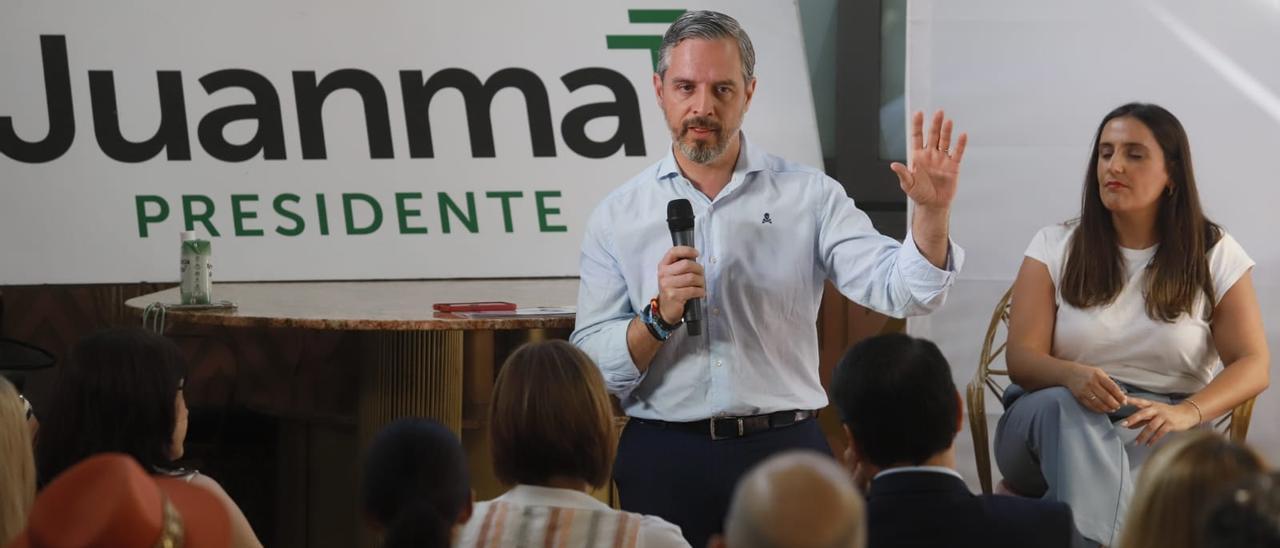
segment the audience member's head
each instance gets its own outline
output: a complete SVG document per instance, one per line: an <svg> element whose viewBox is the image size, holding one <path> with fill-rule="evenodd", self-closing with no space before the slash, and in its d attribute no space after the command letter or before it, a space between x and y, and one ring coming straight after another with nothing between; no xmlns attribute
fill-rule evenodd
<svg viewBox="0 0 1280 548"><path fill-rule="evenodd" d="M0 377L0 546L6 546L25 526L26 518L35 497L35 474L31 444L25 406L13 385L5 377Z"/></svg>
<svg viewBox="0 0 1280 548"><path fill-rule="evenodd" d="M1203 526L1202 547L1207 548L1280 548L1280 472L1252 476L1234 489L1229 489L1219 497L1216 503L1210 505Z"/></svg>
<svg viewBox="0 0 1280 548"><path fill-rule="evenodd" d="M852 347L837 365L832 385L832 396L850 439L850 450L845 456L874 471L903 466L915 466L929 463L954 467L952 447L955 436L962 424L961 401L955 386L948 363L934 343L902 334L887 334L867 339Z"/></svg>
<svg viewBox="0 0 1280 548"><path fill-rule="evenodd" d="M865 513L863 500L846 472L831 458L814 452L792 451L774 456L759 464L739 481L726 519L724 535L713 538L711 546L717 548L860 548L865 545Z"/></svg>
<svg viewBox="0 0 1280 548"><path fill-rule="evenodd" d="M44 488L33 505L27 527L10 548L82 547L150 548L168 546L182 546L187 548L228 547L231 541L230 520L222 502L213 494L180 478L160 478L148 475L131 456L115 453L106 453L90 457L71 467Z"/></svg>
<svg viewBox="0 0 1280 548"><path fill-rule="evenodd" d="M36 442L36 461L41 484L46 484L60 473L86 457L100 452L115 452L129 454L146 470L153 473L171 468L172 461L182 456L187 424L187 410L182 392L186 366L184 358L175 344L162 336L139 328L102 330L79 341L72 350L70 360L62 368L49 405L44 411L41 430Z"/></svg>
<svg viewBox="0 0 1280 548"><path fill-rule="evenodd" d="M1207 430L1195 430L1180 434L1155 451L1142 467L1118 546L1126 548L1192 548L1200 536L1198 510L1225 490L1253 474L1261 473L1266 467L1258 454L1246 446L1235 443L1215 432Z"/></svg>
<svg viewBox="0 0 1280 548"><path fill-rule="evenodd" d="M446 548L451 545L455 526L469 519L472 509L472 497L465 454L456 435L440 424L425 419L408 418L395 421L377 434L368 450L364 467L363 506L365 515L385 532L385 547L409 546Z"/></svg>
<svg viewBox="0 0 1280 548"><path fill-rule="evenodd" d="M616 449L612 409L601 374L587 355L565 341L554 340L527 344L517 349L504 363L495 383L490 411L491 450L496 478L507 485L568 485L601 488L607 484Z"/></svg>

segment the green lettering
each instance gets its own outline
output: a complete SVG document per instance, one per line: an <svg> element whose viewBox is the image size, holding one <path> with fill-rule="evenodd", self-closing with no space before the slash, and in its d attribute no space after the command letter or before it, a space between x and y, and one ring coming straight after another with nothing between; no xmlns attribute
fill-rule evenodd
<svg viewBox="0 0 1280 548"><path fill-rule="evenodd" d="M317 211L319 222L321 235L329 235L329 227L327 215L327 206L323 192L316 194L317 204Z"/></svg>
<svg viewBox="0 0 1280 548"><path fill-rule="evenodd" d="M442 232L448 234L452 230L449 218L450 211L470 233L476 233L478 229L474 192L466 192L467 211L465 215L453 200L444 192L438 193L439 211L441 220ZM511 225L508 217L508 227Z"/></svg>
<svg viewBox="0 0 1280 548"><path fill-rule="evenodd" d="M539 227L541 232L567 232L567 227L563 225L549 225L547 219L548 216L560 214L560 209L547 207L544 202L544 198L557 198L561 196L561 191L535 191L535 199L538 216Z"/></svg>
<svg viewBox="0 0 1280 548"><path fill-rule="evenodd" d="M245 227L243 221L247 219L255 219L259 215L254 211L246 211L242 209L245 202L258 202L259 196L255 194L232 194L231 199L234 232L237 237L244 236L263 236L265 232L261 229L249 228Z"/></svg>
<svg viewBox="0 0 1280 548"><path fill-rule="evenodd" d="M382 211L376 199L366 194L360 193L347 193L343 195L343 204L347 234L352 235L365 235L370 234L376 231L380 228L382 221ZM356 227L354 218L353 205L356 200L366 203L371 208L372 214L372 219L368 226L362 227Z"/></svg>
<svg viewBox="0 0 1280 548"><path fill-rule="evenodd" d="M300 196L290 193L286 193L277 196L273 202L273 209L280 215L288 218L294 222L294 228L286 229L282 226L277 226L275 230L278 234L291 237L300 235L303 232L305 224L303 218L294 212L284 208L284 203L287 201L295 203L300 203Z"/></svg>
<svg viewBox="0 0 1280 548"><path fill-rule="evenodd" d="M169 214L169 207L166 200L160 196L150 195L137 195L135 199L139 236L141 238L148 238L148 224L158 223L166 219ZM158 213L154 215L149 215L145 212L147 203L157 204L160 207Z"/></svg>
<svg viewBox="0 0 1280 548"><path fill-rule="evenodd" d="M191 231L195 230L195 223L199 222L204 225L206 232L213 237L218 237L220 234L211 222L214 210L214 203L209 197L201 195L183 195L184 224L187 231ZM204 205L203 211L199 213L194 212L192 205L198 202Z"/></svg>
<svg viewBox="0 0 1280 548"><path fill-rule="evenodd" d="M411 217L421 217L421 211L416 209L408 209L405 204L406 200L415 199L420 199L424 196L420 193L396 193L395 197L400 231L401 234L424 234L428 233L427 227L412 227L408 226L408 219Z"/></svg>
<svg viewBox="0 0 1280 548"><path fill-rule="evenodd" d="M496 198L500 199L502 203L505 233L513 233L513 227L511 211L509 200L512 198L520 198L524 194L520 191L492 191L486 193L486 198Z"/></svg>

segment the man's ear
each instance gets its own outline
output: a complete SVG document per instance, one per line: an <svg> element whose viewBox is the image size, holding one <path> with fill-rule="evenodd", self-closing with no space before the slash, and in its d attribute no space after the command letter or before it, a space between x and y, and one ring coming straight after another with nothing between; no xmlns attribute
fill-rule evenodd
<svg viewBox="0 0 1280 548"><path fill-rule="evenodd" d="M652 80L657 104L661 109L662 105L663 81L661 75L655 72L652 77Z"/></svg>
<svg viewBox="0 0 1280 548"><path fill-rule="evenodd" d="M854 442L852 434L847 424L842 423L841 428L844 436L845 446L845 455L850 455L854 449Z"/></svg>
<svg viewBox="0 0 1280 548"><path fill-rule="evenodd" d="M715 534L709 539L707 544L707 548L728 548L723 534Z"/></svg>

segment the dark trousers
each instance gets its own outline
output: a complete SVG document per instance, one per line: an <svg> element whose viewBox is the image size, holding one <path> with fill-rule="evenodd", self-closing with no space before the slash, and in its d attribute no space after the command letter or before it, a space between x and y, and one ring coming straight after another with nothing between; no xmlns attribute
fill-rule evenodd
<svg viewBox="0 0 1280 548"><path fill-rule="evenodd" d="M831 456L831 450L816 419L810 419L794 425L761 432L738 439L712 440L708 432L702 434L666 428L662 425L634 420L629 421L621 437L614 472L622 509L627 511L658 516L680 527L693 548L704 548L711 536L722 531L726 514L736 483L751 467L776 453L791 449L811 449Z"/></svg>

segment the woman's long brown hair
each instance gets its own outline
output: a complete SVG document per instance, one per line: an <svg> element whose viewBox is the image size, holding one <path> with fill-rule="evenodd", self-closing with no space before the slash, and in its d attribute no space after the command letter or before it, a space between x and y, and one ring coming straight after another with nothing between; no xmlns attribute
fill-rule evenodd
<svg viewBox="0 0 1280 548"><path fill-rule="evenodd" d="M1170 112L1154 104L1130 103L1109 112L1098 127L1084 184L1079 225L1071 239L1060 291L1064 300L1079 309L1110 304L1118 296L1125 282L1125 270L1111 214L1102 201L1097 173L1100 136L1107 123L1115 118L1128 117L1139 121L1151 130L1163 153L1172 191L1161 196L1156 223L1159 247L1146 269L1144 293L1147 313L1152 319L1172 322L1185 313L1192 315L1198 292L1203 292L1208 304L1206 318L1214 306L1214 291L1206 253L1221 238L1221 229L1203 215L1193 173L1189 142L1183 126Z"/></svg>

